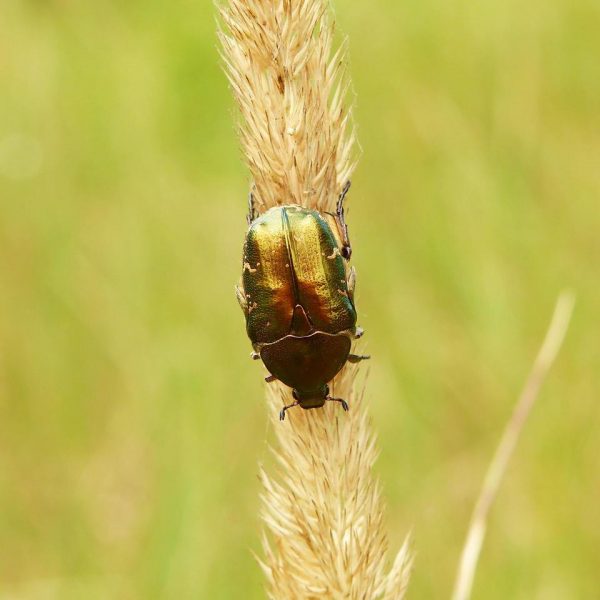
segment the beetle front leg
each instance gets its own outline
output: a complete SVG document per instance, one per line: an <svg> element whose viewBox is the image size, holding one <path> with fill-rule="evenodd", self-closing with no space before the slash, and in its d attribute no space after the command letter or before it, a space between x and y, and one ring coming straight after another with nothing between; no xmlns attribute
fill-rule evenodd
<svg viewBox="0 0 600 600"><path fill-rule="evenodd" d="M298 406L299 402L296 400L295 402L289 405L284 406L280 412L279 417L280 421L283 421L285 418L285 412L289 409Z"/></svg>
<svg viewBox="0 0 600 600"><path fill-rule="evenodd" d="M348 357L348 362L353 363L357 363L363 360L371 359L370 355L360 355L350 354Z"/></svg>
<svg viewBox="0 0 600 600"><path fill-rule="evenodd" d="M324 400L332 402L338 402L342 405L343 410L347 412L349 409L347 402L343 399L329 396Z"/></svg>

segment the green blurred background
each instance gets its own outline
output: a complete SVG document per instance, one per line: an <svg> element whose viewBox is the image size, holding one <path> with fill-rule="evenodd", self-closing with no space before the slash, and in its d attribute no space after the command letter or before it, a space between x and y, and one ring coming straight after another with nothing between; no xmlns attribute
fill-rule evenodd
<svg viewBox="0 0 600 600"><path fill-rule="evenodd" d="M260 551L258 462L266 459L267 420L260 366L248 359L250 347L232 288L239 277L248 181L234 129L235 108L218 64L213 7L207 0L155 1L0 0L0 599L264 598L261 575L250 551ZM527 426L494 509L475 585L475 599L549 599L600 598L600 411L598 402L600 285L600 6L596 0L455 0L335 0L339 30L349 34L362 159L351 191L349 218L358 278L358 305L371 362L367 392L382 454L376 468L385 488L391 542L395 548L412 527L417 554L410 598L448 597L472 505L491 454L543 336L558 292L568 286L579 296L574 319L564 347Z"/></svg>

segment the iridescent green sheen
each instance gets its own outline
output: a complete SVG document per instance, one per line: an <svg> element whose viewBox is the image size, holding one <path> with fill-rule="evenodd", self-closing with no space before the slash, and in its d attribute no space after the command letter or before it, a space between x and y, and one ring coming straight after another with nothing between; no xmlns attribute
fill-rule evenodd
<svg viewBox="0 0 600 600"><path fill-rule="evenodd" d="M242 286L238 291L238 298L246 316L247 333L254 347L273 376L295 390L295 396L304 408L322 406L328 393L326 384L338 373L348 359L352 340L356 334L356 316L346 259L342 257L342 237L339 216L291 205L272 208L254 220L250 225L244 246Z"/></svg>

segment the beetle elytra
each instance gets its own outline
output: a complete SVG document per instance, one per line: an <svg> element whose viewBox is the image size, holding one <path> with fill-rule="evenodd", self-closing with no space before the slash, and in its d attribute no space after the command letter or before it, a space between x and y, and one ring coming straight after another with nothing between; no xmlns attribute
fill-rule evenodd
<svg viewBox="0 0 600 600"><path fill-rule="evenodd" d="M347 265L351 252L342 204L350 185L348 181L339 198L335 214L313 210L292 204L273 207L260 215L256 214L252 195L249 202L248 229L244 245L242 280L235 292L246 319L246 329L254 350L252 357L262 360L270 374L266 381L279 380L293 390L294 402L281 410L280 419L284 419L286 410L297 405L305 409L322 407L326 401L337 401L348 411L346 400L330 397L328 384L348 361L357 362L368 357L350 353L352 340L362 335L362 330L356 326L356 312L354 304L355 270Z"/></svg>

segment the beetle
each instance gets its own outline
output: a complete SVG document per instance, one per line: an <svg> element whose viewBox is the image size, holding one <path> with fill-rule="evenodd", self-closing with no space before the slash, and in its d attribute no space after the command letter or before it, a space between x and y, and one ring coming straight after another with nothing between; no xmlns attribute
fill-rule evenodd
<svg viewBox="0 0 600 600"><path fill-rule="evenodd" d="M306 208L294 204L275 206L258 216L251 193L249 200L248 228L243 249L243 268L240 286L236 286L237 297L246 319L246 329L254 350L251 358L262 360L270 374L266 379L267 383L277 380L292 388L294 402L281 410L279 419L284 420L286 410L298 405L305 409L322 407L326 401L337 401L347 412L348 406L344 399L330 397L328 384L347 362L357 362L370 357L350 353L352 340L361 336L364 330L356 326L356 312L354 304L355 270L346 265L352 253L344 216L343 202L350 186L349 180L338 198L335 214Z"/></svg>

